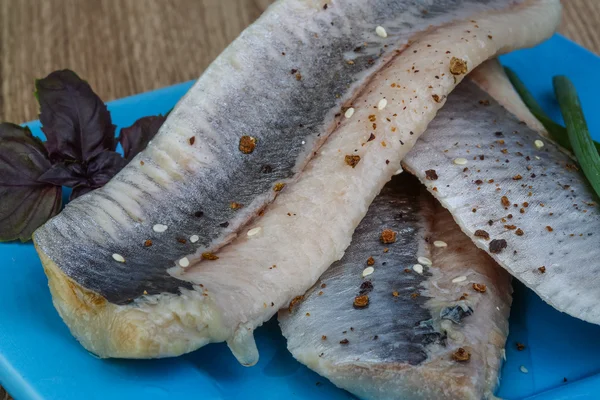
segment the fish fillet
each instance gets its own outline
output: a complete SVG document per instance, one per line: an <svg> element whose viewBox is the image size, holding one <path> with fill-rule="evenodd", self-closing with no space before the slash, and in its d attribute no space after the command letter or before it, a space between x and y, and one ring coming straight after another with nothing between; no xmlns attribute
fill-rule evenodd
<svg viewBox="0 0 600 400"><path fill-rule="evenodd" d="M452 93L447 104L403 162L406 169L414 173L450 212L466 234L481 248L485 250L501 265L556 309L592 323L600 324L600 267L597 261L600 257L597 238L600 219L597 197L569 154L535 130L539 123L530 119L524 105L511 101L516 94L495 63L485 66L493 71L481 86L486 88L495 87L492 94L505 93L498 100L516 111L517 118L473 82L465 81ZM427 170L436 170L437 180L427 179ZM456 159L464 159L458 166Z"/></svg>
<svg viewBox="0 0 600 400"><path fill-rule="evenodd" d="M279 312L279 321L290 351L298 360L337 385L364 399L482 399L491 394L496 386L508 329L508 320L511 298L510 275L496 264L486 253L476 247L454 222L448 211L441 207L415 178L402 173L385 186L354 233L352 241L343 258L331 266L297 304ZM397 232L397 242L382 244L380 234L387 229ZM365 301L363 296L368 296L368 307L356 307L357 300ZM364 277L363 272L371 264L375 271Z"/></svg>
<svg viewBox="0 0 600 400"><path fill-rule="evenodd" d="M259 359L251 332L297 295L303 294L333 262L340 259L371 202L400 165L401 160L466 73L490 57L521 47L533 45L552 35L560 16L559 0L429 2L370 1L367 11L361 1L329 2L326 10L316 1L279 1L222 54L171 114L153 143L105 187L73 202L33 236L50 283L54 304L74 335L89 350L103 357L166 357L185 353L211 342L226 341L240 362L249 366ZM366 61L347 59L374 47L383 54L370 70ZM420 16L454 21L426 32ZM350 78L342 78L350 61L365 62L364 71ZM276 199L241 230L239 228L283 186ZM228 225L227 230L203 231L203 221ZM370 37L365 50L362 40L350 47L345 37ZM240 143L241 135L256 137L255 149L247 155L253 141ZM323 90L337 99L332 104L315 95ZM386 25L387 39L374 33L376 24ZM330 65L338 73L330 76L327 58L345 66ZM268 164L266 176L249 171ZM287 175L269 178L274 170L285 169ZM231 195L240 189L254 200ZM271 57L297 57L293 63ZM335 132L314 152L335 125ZM214 249L229 240L232 242L217 252ZM319 37L323 44L307 46ZM201 204L222 204L208 209ZM278 41L286 39L283 52ZM387 56L386 45L395 50ZM229 107L242 107L228 114ZM290 84L291 69L297 69Z"/></svg>

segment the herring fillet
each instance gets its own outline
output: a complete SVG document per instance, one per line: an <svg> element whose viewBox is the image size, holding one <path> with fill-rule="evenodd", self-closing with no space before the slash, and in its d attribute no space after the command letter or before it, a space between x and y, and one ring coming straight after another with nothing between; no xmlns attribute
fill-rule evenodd
<svg viewBox="0 0 600 400"><path fill-rule="evenodd" d="M524 125L493 98L472 82L465 81L451 95L448 103L403 162L405 168L419 177L436 197L452 214L465 233L471 237L479 247L489 252L496 261L553 307L588 322L600 324L600 266L597 261L600 257L597 238L600 219L597 197L567 152L529 126L537 126L527 116L528 111L512 107L529 125ZM506 93L514 90L508 81L497 77L484 81L483 87L496 86L493 93ZM425 170L437 170L438 180L427 180ZM454 158L467 158L468 164L454 165ZM471 99L489 101L489 105L483 105ZM498 72L497 64L485 66ZM499 99L505 104L510 95Z"/></svg>
<svg viewBox="0 0 600 400"><path fill-rule="evenodd" d="M367 214L354 232L352 242L342 259L331 266L296 305L279 313L279 322L290 351L298 360L336 384L363 399L483 399L491 395L498 381L498 374L508 329L508 318L511 300L510 276L461 232L449 213L434 200L414 177L404 173L392 179L372 203ZM380 235L385 228L398 232L398 241L390 244L381 244ZM461 347L470 354L469 362L458 362L451 357ZM356 309L353 304L355 296L369 296L368 308ZM414 267L420 256L432 260L432 266L421 265L422 271ZM361 276L372 256L374 272L366 277ZM485 294L473 289L473 283L486 285ZM433 241L444 241L448 247L435 247Z"/></svg>
<svg viewBox="0 0 600 400"><path fill-rule="evenodd" d="M225 341L242 364L251 365L259 359L252 332L296 296L304 293L333 262L341 258L351 239L351 234L366 212L370 203L394 172L400 168L400 162L444 102L445 98L468 71L497 54L537 43L551 35L560 17L560 3L554 0L529 0L503 11L482 13L433 30L416 38L409 47L380 69L352 102L355 112L351 118L343 120L294 182L287 185L270 206L231 242L217 253L218 260L196 263L191 255L190 267L169 266L169 276L178 279L182 286L177 293L164 292L136 297L130 304L116 304L68 276L61 268L62 259L77 260L78 254L57 258L55 253L48 254L49 242L52 238L52 223L35 235L35 242L47 275L55 306L77 339L89 350L103 357L165 357L192 351L210 342ZM57 217L76 219L81 214L96 211L82 208L76 202ZM464 61L468 67L454 75L449 71L454 57ZM73 222L69 229L83 236L90 227ZM360 155L360 162L353 168L345 163L345 155ZM250 237L246 234L250 228L261 228L259 234ZM111 220L97 219L94 223L110 227ZM376 108L384 96L389 101L383 109ZM127 254L123 254L126 262L118 268L127 267ZM133 244L135 252L143 244ZM72 243L62 245L69 251ZM85 245L97 248L93 242Z"/></svg>
<svg viewBox="0 0 600 400"><path fill-rule="evenodd" d="M371 76L420 33L455 20L462 20L478 13L504 9L523 0L486 0L396 1L392 0L296 1L287 0L275 3L218 57L177 105L150 146L104 187L68 206L66 211L43 227L36 236L38 244L50 258L60 261L62 271L83 286L118 304L124 304L144 294L178 293L180 287L192 288L189 284L171 277L166 271L185 256L192 261L207 252L213 252L235 237L240 228L274 198L280 188L294 181L307 162L343 117L340 111ZM386 38L375 33L377 25L385 26ZM125 257L126 264L113 260L112 253ZM248 150L240 151L242 140L250 141ZM165 232L155 232L155 225L168 227ZM142 246L150 239L152 246Z"/></svg>

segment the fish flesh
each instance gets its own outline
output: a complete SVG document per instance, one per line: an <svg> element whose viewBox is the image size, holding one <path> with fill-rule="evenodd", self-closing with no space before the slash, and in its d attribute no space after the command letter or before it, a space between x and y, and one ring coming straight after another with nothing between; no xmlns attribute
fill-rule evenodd
<svg viewBox="0 0 600 400"><path fill-rule="evenodd" d="M508 330L508 319L512 292L510 275L496 264L485 252L477 248L455 223L450 215L413 176L404 173L393 178L382 190L355 231L351 243L342 259L334 263L308 292L287 310L280 310L278 319L289 349L296 359L339 386L364 399L482 399L490 396L496 386ZM382 233L389 230L397 233L397 240L392 243L382 243Z"/></svg>
<svg viewBox="0 0 600 400"><path fill-rule="evenodd" d="M90 351L104 357L164 357L186 353L213 341L226 341L240 362L249 366L259 359L252 332L294 297L305 292L332 263L341 258L353 232L381 188L400 167L401 160L466 73L494 55L538 43L553 33L560 16L559 0L422 2L381 0L364 5L361 1L331 2L325 11L318 1L278 1L213 63L191 91L180 101L151 145L104 187L74 201L34 234L34 241L49 280L54 304L76 338ZM352 66L373 59L374 67L345 80L345 68L332 76L322 63L327 58ZM453 20L437 28L419 22L422 15L444 19L447 11ZM362 41L348 48L346 36L369 34L366 49ZM337 99L335 103L319 101L322 88ZM226 230L209 231L201 227L209 222ZM282 169L288 172L271 180L271 172ZM368 60L345 59L369 52ZM371 46L385 53L379 58L373 57ZM249 171L267 165L264 175ZM252 197L233 196L237 189ZM294 150L299 143L308 154ZM326 110L325 114L314 115L314 109ZM333 127L335 132L319 147ZM278 196L263 210L274 193ZM395 51L386 54L387 43ZM345 85L330 82L339 78ZM376 24L386 25L383 33ZM291 68L296 71L290 83Z"/></svg>
<svg viewBox="0 0 600 400"><path fill-rule="evenodd" d="M490 71L485 80L464 81L451 95L447 104L403 161L404 168L416 175L451 213L461 228L478 246L486 251L502 266L556 309L591 323L600 324L600 290L600 267L597 261L600 257L597 238L600 219L597 197L569 153L546 137L523 105L512 101L517 96L497 63L484 66ZM502 94L497 101L481 88L496 87L491 93ZM518 118L504 108L509 103Z"/></svg>

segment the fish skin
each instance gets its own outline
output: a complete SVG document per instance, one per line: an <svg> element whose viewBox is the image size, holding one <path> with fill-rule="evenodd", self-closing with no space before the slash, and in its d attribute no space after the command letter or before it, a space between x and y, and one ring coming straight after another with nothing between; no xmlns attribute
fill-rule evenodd
<svg viewBox="0 0 600 400"><path fill-rule="evenodd" d="M451 101L442 111L403 162L406 170L415 173L443 205L448 208L465 233L470 236L479 247L489 252L497 262L556 309L592 323L600 323L599 301L600 269L596 261L600 256L596 238L600 221L597 197L577 167L575 162L562 148L521 122L472 82L465 82L451 94ZM497 254L490 251L490 241L474 235L477 229L485 230L492 240L505 240L508 245ZM425 169L435 169L439 178L435 181L425 180ZM468 158L468 164L457 166L451 161L458 157ZM473 98L490 100L489 107L468 100ZM534 143L539 139L545 145L539 150ZM505 207L501 201L504 195L508 199ZM509 86L495 92L511 90Z"/></svg>
<svg viewBox="0 0 600 400"><path fill-rule="evenodd" d="M187 268L171 268L170 274L194 285L192 290L183 288L180 294L143 295L127 305L117 305L74 281L36 244L47 275L55 306L75 337L90 351L102 357L144 358L173 356L194 350L208 343L226 341L242 364L250 365L258 361L258 351L252 337L252 331L274 315L279 308L286 307L293 298L304 293L332 263L341 258L351 239L351 234L365 214L369 205L392 175L400 168L400 162L444 102L445 98L464 75L448 75L451 57L458 54L467 62L469 70L499 53L534 44L552 35L560 16L560 2L553 0L530 0L525 4L505 11L474 16L477 22L461 21L442 27L416 39L401 57L387 64L355 100L356 111L353 117L343 121L303 171L296 182L287 186L261 216L247 228L262 227L261 234L248 238L246 229L231 243L218 252L218 260L192 264ZM377 141L367 142L373 129L369 116L374 114L383 124L378 126ZM353 169L344 162L345 155L353 154L359 149L360 163ZM479 29L486 34L475 40L462 40L465 30ZM391 99L384 111L375 109L383 95ZM403 82L402 89L391 87L390 82ZM443 101L433 101L432 93L438 94ZM415 99L413 89L422 95Z"/></svg>
<svg viewBox="0 0 600 400"><path fill-rule="evenodd" d="M373 1L348 0L331 2L313 1L281 1L274 4L218 57L173 110L150 145L104 187L74 202L36 233L37 244L71 279L117 304L124 304L146 293L178 293L181 286L191 290L190 284L172 278L167 271L182 258L198 259L202 253L213 252L234 238L240 229L276 196L276 184L291 184L342 117L340 111L372 75L417 34L437 26L481 12L502 9L516 3L512 0ZM238 150L240 138L245 135L256 138L256 147L249 155ZM381 38L374 32L377 25L386 26L388 38ZM161 234L153 231L154 224L168 225L169 229ZM122 255L127 263L118 263L111 257L114 253ZM200 239L194 244L188 240L195 234ZM153 246L142 246L149 239Z"/></svg>
<svg viewBox="0 0 600 400"><path fill-rule="evenodd" d="M342 259L331 266L318 281L291 310L280 310L278 319L290 351L298 360L339 386L364 399L480 399L488 397L495 388L507 333L511 294L510 276L462 233L448 212L440 206L411 175L403 174L393 178L374 201L353 236L353 240ZM354 297L363 293L364 282L371 282L368 308L358 309L353 307ZM398 242L382 245L378 236L383 229L392 229L398 232ZM466 348L472 356L468 363L452 361L452 355L459 347ZM432 266L423 265L424 273L420 274L411 269L419 257L431 258ZM370 256L375 258L374 273L364 278L360 275ZM445 310L462 308L470 311L453 321ZM478 293L471 287L474 282L487 284L486 293ZM444 248L434 248L433 240L443 240L449 245ZM452 283L452 279L465 275L464 282ZM347 345L339 342L348 339Z"/></svg>

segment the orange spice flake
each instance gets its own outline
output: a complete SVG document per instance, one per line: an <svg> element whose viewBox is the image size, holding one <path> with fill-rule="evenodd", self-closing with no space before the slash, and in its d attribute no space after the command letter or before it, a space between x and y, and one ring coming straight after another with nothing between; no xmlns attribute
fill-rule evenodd
<svg viewBox="0 0 600 400"><path fill-rule="evenodd" d="M298 296L297 296L293 299L291 301L288 307L288 311L291 312L293 311L294 306L295 306L299 303L304 300L304 296L302 295Z"/></svg>
<svg viewBox="0 0 600 400"><path fill-rule="evenodd" d="M516 230L515 233L515 234L519 236L523 236L524 235L524 231L520 228Z"/></svg>
<svg viewBox="0 0 600 400"><path fill-rule="evenodd" d="M214 254L209 252L204 252L206 253L202 253L201 257L205 260L210 260L212 261L217 260L220 258Z"/></svg>
<svg viewBox="0 0 600 400"><path fill-rule="evenodd" d="M354 308L360 309L363 308L367 307L369 304L369 299L368 295L358 295L360 296L356 296L353 303Z"/></svg>
<svg viewBox="0 0 600 400"><path fill-rule="evenodd" d="M395 297L399 297L399 293L397 291L393 291L395 292L392 292L392 295Z"/></svg>
<svg viewBox="0 0 600 400"><path fill-rule="evenodd" d="M234 210L235 210L239 209L243 207L243 204L236 202L231 202L230 204L230 208Z"/></svg>
<svg viewBox="0 0 600 400"><path fill-rule="evenodd" d="M380 239L382 243L386 244L390 244L395 242L396 240L396 232L389 229L384 229L386 230L383 230L380 236Z"/></svg>
<svg viewBox="0 0 600 400"><path fill-rule="evenodd" d="M470 360L471 355L468 351L461 347L461 348L456 349L458 350L452 354L452 359L459 362L466 362Z"/></svg>
<svg viewBox="0 0 600 400"><path fill-rule="evenodd" d="M242 153L247 154L249 154L253 152L256 146L256 138L255 138L251 136L245 135L240 138L239 145L239 149Z"/></svg>
<svg viewBox="0 0 600 400"><path fill-rule="evenodd" d="M356 155L346 155L345 158L345 163L353 168L360 162L361 158L360 156Z"/></svg>
<svg viewBox="0 0 600 400"><path fill-rule="evenodd" d="M449 68L450 72L454 75L460 75L465 74L468 72L467 63L465 60L460 59L456 57L452 57L450 61L450 65Z"/></svg>
<svg viewBox="0 0 600 400"><path fill-rule="evenodd" d="M546 267L544 266L542 266L538 268L538 271L543 274L544 273L546 272Z"/></svg>
<svg viewBox="0 0 600 400"><path fill-rule="evenodd" d="M276 192L280 192L286 185L285 183L276 183L274 186L273 190Z"/></svg>
<svg viewBox="0 0 600 400"><path fill-rule="evenodd" d="M375 263L375 261L373 257L369 257L367 260L367 265L370 266L374 265Z"/></svg>
<svg viewBox="0 0 600 400"><path fill-rule="evenodd" d="M475 283L473 283L472 286L474 290L480 293L485 293L487 288L485 284Z"/></svg>
<svg viewBox="0 0 600 400"><path fill-rule="evenodd" d="M546 230L549 232L552 232L554 229L550 226L546 226Z"/></svg>
<svg viewBox="0 0 600 400"><path fill-rule="evenodd" d="M152 246L153 243L151 239L150 241L149 239L144 242L144 247L148 247Z"/></svg>
<svg viewBox="0 0 600 400"><path fill-rule="evenodd" d="M502 196L501 198L501 202L504 207L508 207L510 206L510 202L507 196Z"/></svg>

